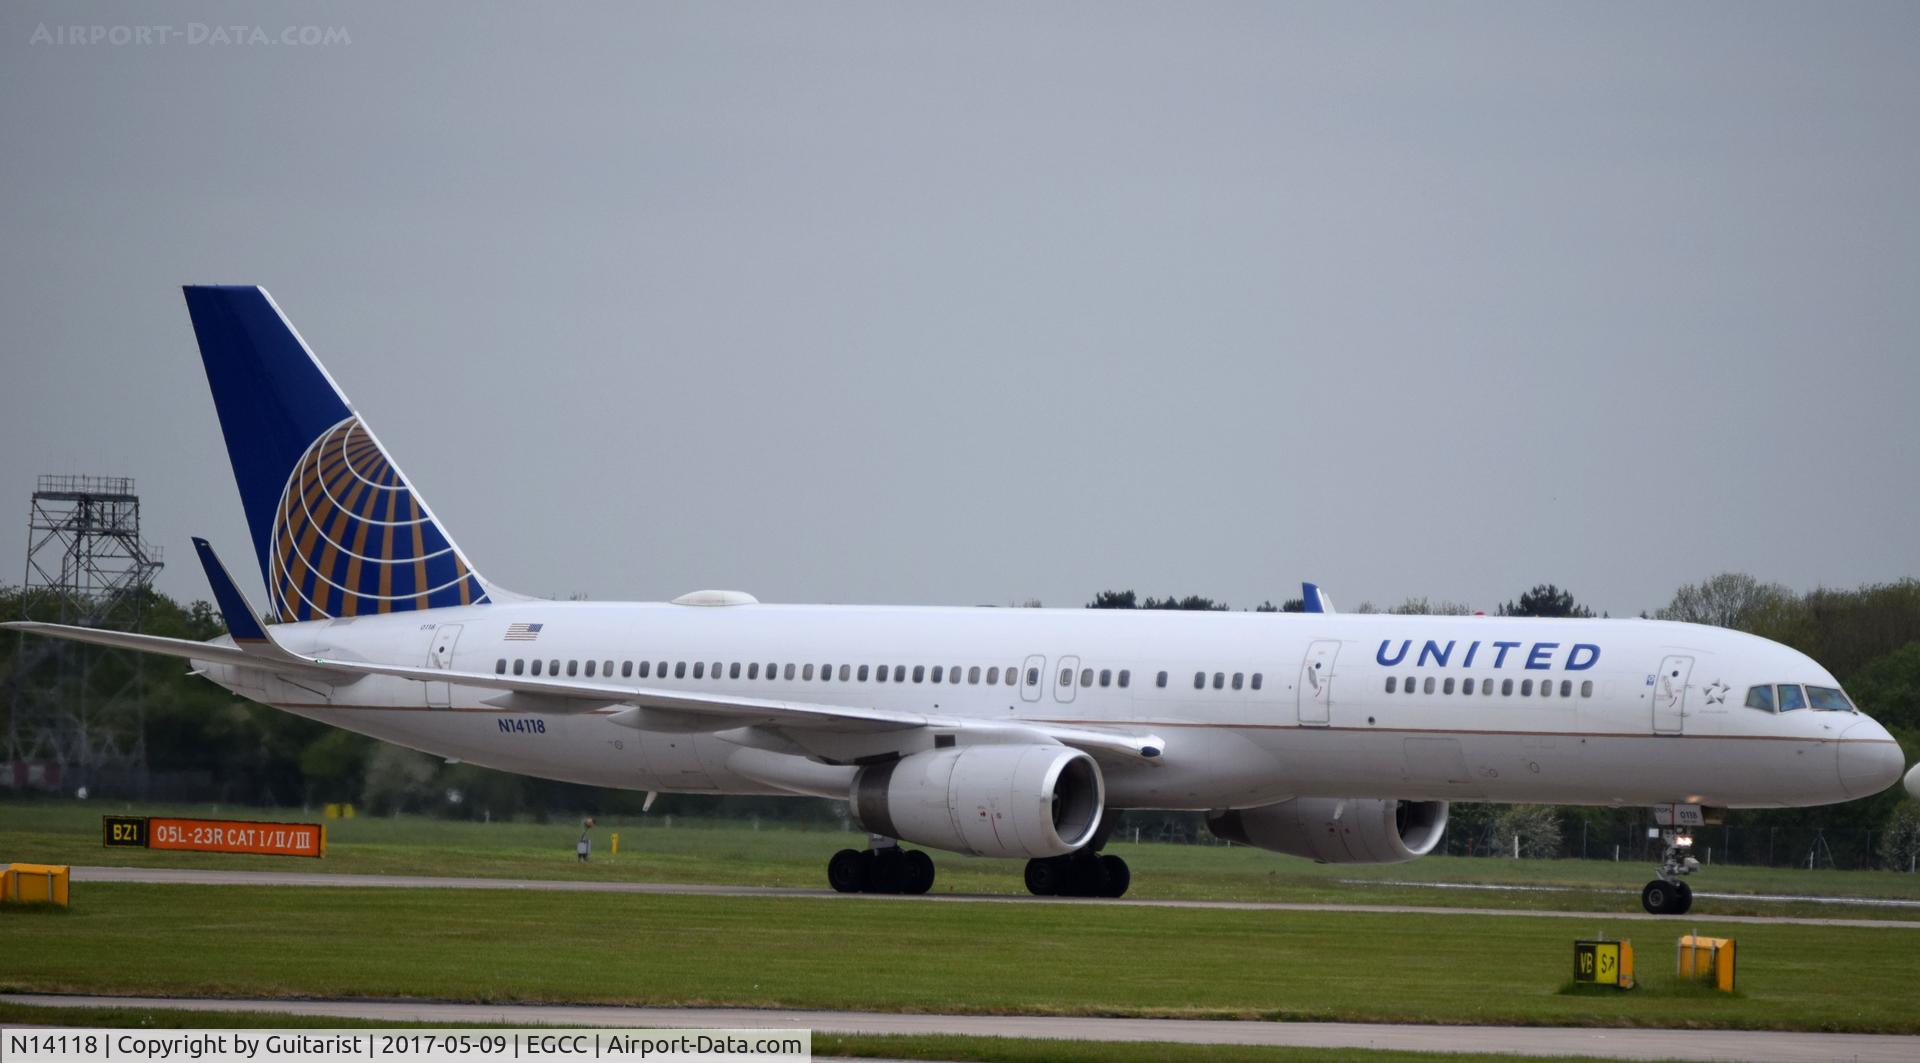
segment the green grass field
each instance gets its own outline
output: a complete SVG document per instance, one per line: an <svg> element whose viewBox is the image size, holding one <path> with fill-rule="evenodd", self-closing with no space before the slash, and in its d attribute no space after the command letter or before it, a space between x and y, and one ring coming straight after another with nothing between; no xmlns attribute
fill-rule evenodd
<svg viewBox="0 0 1920 1063"><path fill-rule="evenodd" d="M1786 925L1716 926L1710 917L1618 925L1640 948L1643 989L1600 996L1566 993L1571 941L1600 929L1584 919L1135 908L1062 904L953 905L861 899L733 898L497 891L85 884L72 911L0 911L0 936L8 959L0 985L13 991L191 995L426 998L451 1000L750 1006L1012 1014L1070 1014L1411 1022L1674 1026L1920 1032L1920 950L1907 932ZM1725 996L1676 982L1669 974L1674 936L1694 928L1740 940L1740 993Z"/></svg>
<svg viewBox="0 0 1920 1063"><path fill-rule="evenodd" d="M866 1057L955 1061L962 1063L1310 1063L1433 1063L1434 1055L1415 1052L1133 1042L1073 1041L939 1035L846 1035L815 1032L812 1041L815 1057ZM411 1024L283 1015L247 1011L211 1012L145 1008L45 1007L0 1002L0 1023L104 1028L303 1029L326 1030L407 1027L470 1028L460 1023ZM1536 1060L1557 1063L1588 1063L1590 1057L1541 1057L1464 1053L1446 1055L1446 1063L1529 1063Z"/></svg>
<svg viewBox="0 0 1920 1063"><path fill-rule="evenodd" d="M410 817L330 821L328 854L322 860L112 849L100 845L100 815L120 812L314 820L317 814L197 806L191 808L70 802L0 802L0 859L74 864L729 884L821 888L826 860L837 848L864 845L863 835L769 824L759 831L737 823L693 823L656 816L600 821L594 860L583 866L572 857L577 823L473 823ZM1146 898L1407 904L1476 908L1638 911L1638 890L1651 876L1651 867L1639 862L1434 857L1392 866L1330 866L1243 847L1114 843L1112 851L1126 858L1134 871L1130 896ZM1779 894L1920 900L1920 874L1713 866L1693 878L1695 889L1720 893ZM1020 862L937 854L937 892L1023 895ZM1874 918L1920 920L1920 908L1874 908L1732 898L1698 902L1698 913L1777 915L1866 915ZM1393 883L1470 883L1554 887L1554 893L1442 889ZM611 832L620 833L622 852L615 858L606 852Z"/></svg>

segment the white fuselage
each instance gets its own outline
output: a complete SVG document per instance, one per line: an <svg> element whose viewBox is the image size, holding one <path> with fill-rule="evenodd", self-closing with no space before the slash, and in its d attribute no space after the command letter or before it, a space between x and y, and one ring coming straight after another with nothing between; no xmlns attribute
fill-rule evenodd
<svg viewBox="0 0 1920 1063"><path fill-rule="evenodd" d="M290 650L315 656L486 673L516 669L602 678L654 688L1007 721L1035 721L1158 733L1167 745L1160 759L1105 764L1108 805L1119 808L1212 809L1255 807L1297 795L1624 805L1676 802L1735 807L1810 805L1843 801L1881 789L1891 737L1857 711L1768 711L1744 704L1752 684L1838 684L1813 660L1780 644L1723 629L1655 621L1027 609L523 602L275 626L275 637ZM437 755L514 772L611 787L676 792L793 793L736 771L752 736L722 729L643 730L617 720L616 706L570 715L503 709L499 691L371 675L337 686L201 664L210 678L253 700ZM777 752L840 764L858 760L862 737L823 734Z"/></svg>

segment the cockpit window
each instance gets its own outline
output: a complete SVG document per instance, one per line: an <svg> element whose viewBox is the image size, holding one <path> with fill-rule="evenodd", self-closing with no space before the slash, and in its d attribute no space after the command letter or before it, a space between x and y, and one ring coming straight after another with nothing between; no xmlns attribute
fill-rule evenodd
<svg viewBox="0 0 1920 1063"><path fill-rule="evenodd" d="M1807 704L1801 687L1796 684L1782 684L1778 686L1779 702L1779 711L1784 712L1806 708Z"/></svg>
<svg viewBox="0 0 1920 1063"><path fill-rule="evenodd" d="M1749 707L1770 712L1774 711L1774 704L1773 687L1769 685L1759 685L1750 687L1745 704Z"/></svg>
<svg viewBox="0 0 1920 1063"><path fill-rule="evenodd" d="M1812 709L1826 711L1850 711L1854 708L1844 693L1838 688L1807 686L1806 690Z"/></svg>

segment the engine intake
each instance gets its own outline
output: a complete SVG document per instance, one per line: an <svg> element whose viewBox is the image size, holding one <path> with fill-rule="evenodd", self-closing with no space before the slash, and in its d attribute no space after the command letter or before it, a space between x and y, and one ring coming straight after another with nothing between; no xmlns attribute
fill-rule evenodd
<svg viewBox="0 0 1920 1063"><path fill-rule="evenodd" d="M1448 803L1440 801L1412 801L1388 799L1298 798L1249 810L1233 810L1207 818L1210 830L1221 839L1327 863L1398 863L1427 855L1438 844L1448 819Z"/></svg>
<svg viewBox="0 0 1920 1063"><path fill-rule="evenodd" d="M1055 745L974 745L919 752L892 762L862 768L853 783L849 803L856 822L869 832L941 849L990 857L1051 857L1073 852L1092 839L1100 826L1105 787L1096 762L1085 752Z"/></svg>

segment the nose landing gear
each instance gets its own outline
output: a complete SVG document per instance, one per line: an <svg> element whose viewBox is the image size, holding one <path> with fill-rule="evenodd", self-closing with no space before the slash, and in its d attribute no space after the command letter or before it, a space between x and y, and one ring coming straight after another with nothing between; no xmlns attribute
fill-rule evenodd
<svg viewBox="0 0 1920 1063"><path fill-rule="evenodd" d="M1684 914L1691 908L1692 889L1679 877L1696 872L1700 864L1691 854L1693 839L1688 831L1676 829L1663 829L1660 836L1666 845L1662 864L1656 873L1660 876L1647 884L1642 891L1643 908L1651 914L1674 915Z"/></svg>

